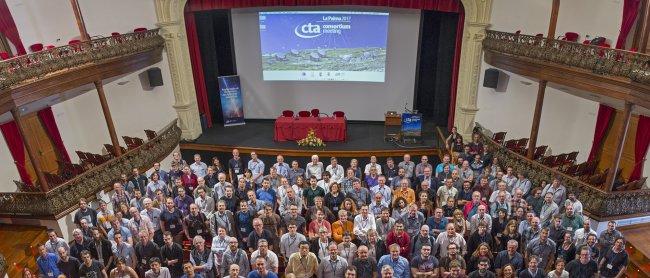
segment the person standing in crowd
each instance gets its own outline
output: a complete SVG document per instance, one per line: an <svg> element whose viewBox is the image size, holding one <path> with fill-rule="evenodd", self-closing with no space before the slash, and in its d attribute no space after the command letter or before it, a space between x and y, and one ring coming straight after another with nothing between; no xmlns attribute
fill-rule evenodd
<svg viewBox="0 0 650 278"><path fill-rule="evenodd" d="M162 263L167 270L173 277L177 277L181 276L183 272L182 268L183 256L183 251L181 245L173 241L173 237L171 232L165 232L163 236L164 241L164 245L160 249L160 256L158 264Z"/></svg>

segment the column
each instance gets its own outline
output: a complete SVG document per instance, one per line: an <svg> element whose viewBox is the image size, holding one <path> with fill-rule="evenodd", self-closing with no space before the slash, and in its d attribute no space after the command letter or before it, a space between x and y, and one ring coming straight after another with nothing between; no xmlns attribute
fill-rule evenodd
<svg viewBox="0 0 650 278"><path fill-rule="evenodd" d="M106 98L101 80L99 81L95 81L94 83L97 90L100 102L108 129L112 144L117 156L121 156L122 154L115 128L110 111Z"/></svg>
<svg viewBox="0 0 650 278"><path fill-rule="evenodd" d="M527 153L527 157L533 160L535 151L541 117L542 110L547 82L546 80L541 80L539 83L538 91L534 113L533 120Z"/></svg>

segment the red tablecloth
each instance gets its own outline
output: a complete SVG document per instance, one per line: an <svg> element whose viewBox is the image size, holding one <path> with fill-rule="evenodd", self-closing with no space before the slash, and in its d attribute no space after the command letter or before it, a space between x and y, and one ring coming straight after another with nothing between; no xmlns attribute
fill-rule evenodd
<svg viewBox="0 0 650 278"><path fill-rule="evenodd" d="M326 141L346 141L346 123L345 118L321 117L305 117L301 118L285 117L278 117L275 122L274 137L274 141L293 141L302 139L306 137L309 129L314 129L316 136Z"/></svg>

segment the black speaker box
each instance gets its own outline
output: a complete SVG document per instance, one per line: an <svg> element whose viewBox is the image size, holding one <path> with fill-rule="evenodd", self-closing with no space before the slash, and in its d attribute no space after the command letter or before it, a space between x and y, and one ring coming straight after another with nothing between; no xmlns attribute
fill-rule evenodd
<svg viewBox="0 0 650 278"><path fill-rule="evenodd" d="M483 86L486 87L495 89L498 87L499 81L499 77L500 71L496 69L490 68L492 69L487 69L485 70Z"/></svg>
<svg viewBox="0 0 650 278"><path fill-rule="evenodd" d="M163 81L161 72L161 68L155 67L146 70L149 84L150 87L154 87L161 86L163 85Z"/></svg>

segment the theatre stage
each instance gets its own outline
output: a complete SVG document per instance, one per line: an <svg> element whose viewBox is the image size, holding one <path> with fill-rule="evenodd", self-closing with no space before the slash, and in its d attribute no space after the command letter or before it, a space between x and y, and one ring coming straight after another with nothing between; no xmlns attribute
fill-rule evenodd
<svg viewBox="0 0 650 278"><path fill-rule="evenodd" d="M423 141L416 144L399 144L384 141L384 122L363 122L347 121L347 142L326 142L326 147L317 149L300 147L294 141L278 142L273 141L274 129L274 120L248 120L245 125L229 127L217 126L205 130L201 136L192 142L181 142L180 146L184 159L191 159L192 153L200 153L208 155L227 158L233 147L237 148L243 153L249 153L253 151L264 156L273 156L280 154L291 157L308 157L315 154L325 157L337 156L335 157L362 158L371 154L381 157L391 156L400 161L403 154L408 153L414 156L427 155L438 155L443 145L435 125L425 122L423 124Z"/></svg>

